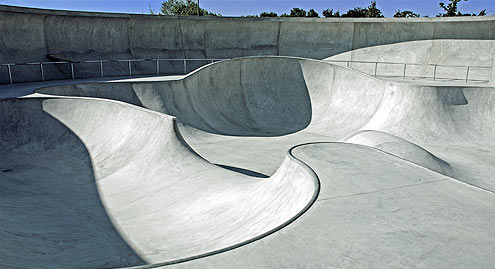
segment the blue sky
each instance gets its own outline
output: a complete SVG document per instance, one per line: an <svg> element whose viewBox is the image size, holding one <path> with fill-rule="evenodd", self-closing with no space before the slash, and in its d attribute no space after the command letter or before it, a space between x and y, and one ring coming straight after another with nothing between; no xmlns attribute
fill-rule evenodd
<svg viewBox="0 0 495 269"><path fill-rule="evenodd" d="M331 8L344 12L358 6L365 7L370 4L371 0L200 0L201 6L207 10L222 14L224 16L236 16L243 15L258 14L264 11L273 11L279 14L290 11L291 8L298 7L306 9L314 8L321 15L322 9ZM154 10L159 10L160 5L163 0L149 0L137 1L125 0L115 1L93 0L30 0L4 1L0 0L0 4L55 9L94 11L108 12L131 13L147 13L149 3ZM448 0L377 0L377 5L387 17L392 17L396 9L405 10L411 10L422 15L434 16L442 11L438 4L441 1L448 2ZM462 13L469 13L478 12L483 9L487 9L489 15L495 15L495 0L470 0L466 2L463 1L459 3L459 8Z"/></svg>

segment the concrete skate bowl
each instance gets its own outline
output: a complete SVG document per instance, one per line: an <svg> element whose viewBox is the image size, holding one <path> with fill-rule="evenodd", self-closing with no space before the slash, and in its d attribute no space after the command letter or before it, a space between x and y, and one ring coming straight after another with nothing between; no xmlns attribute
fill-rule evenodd
<svg viewBox="0 0 495 269"><path fill-rule="evenodd" d="M45 88L37 91L40 93L57 95L86 96L114 99L145 107L169 115L180 116L180 121L209 132L218 134L239 135L279 136L301 130L307 126L311 119L311 104L304 78L303 70L300 65L296 64L298 60L290 58L260 58L252 57L223 61L222 64L213 64L190 74L185 79L165 82L141 83L81 84Z"/></svg>
<svg viewBox="0 0 495 269"><path fill-rule="evenodd" d="M181 139L172 117L116 101L86 98L28 98L24 99L5 99L0 101L0 155L0 188L2 205L0 209L0 266L10 268L37 268L78 267L101 268L133 266L188 260L220 252L252 242L285 226L305 211L314 200L318 192L318 181L312 170L289 154L277 173L269 178L252 177L215 166L195 154Z"/></svg>
<svg viewBox="0 0 495 269"><path fill-rule="evenodd" d="M114 99L135 104L159 112L176 116L180 123L179 128L187 143L202 156L212 162L273 175L282 161L288 148L307 142L330 141L352 142L368 145L433 170L489 190L495 190L495 182L488 177L493 171L492 154L494 129L493 124L493 88L488 87L452 86L430 86L391 82L371 77L360 72L321 61L290 57L266 57L241 58L214 63L175 81L82 84L48 87L36 91L43 94L85 96ZM238 156L251 156L248 163ZM248 149L239 145L244 143L250 145ZM258 154L266 157L257 161ZM481 148L487 148L487 152L481 153ZM212 150L219 147L226 150Z"/></svg>

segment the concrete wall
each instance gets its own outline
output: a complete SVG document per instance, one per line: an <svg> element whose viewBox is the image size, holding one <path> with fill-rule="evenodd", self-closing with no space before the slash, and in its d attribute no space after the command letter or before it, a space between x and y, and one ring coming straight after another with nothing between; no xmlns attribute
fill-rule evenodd
<svg viewBox="0 0 495 269"><path fill-rule="evenodd" d="M57 11L14 7L0 5L0 29L2 37L0 44L0 63L19 62L48 61L48 55L56 54L67 60L118 59L159 57L164 58L226 58L255 55L276 55L304 57L322 59L352 50L374 46L421 40L495 40L495 17L466 18L370 19L347 19L271 18L187 17ZM14 81L39 80L39 68L31 66L14 69ZM125 74L126 66L120 63L106 65L108 75ZM48 67L54 69L49 72L59 73L54 78L66 78L69 67L60 65ZM86 66L78 66L79 77L92 76L95 67L87 63ZM134 66L137 72L152 73L155 67L152 63ZM5 83L6 77L0 69L0 83Z"/></svg>
<svg viewBox="0 0 495 269"><path fill-rule="evenodd" d="M492 75L493 63L495 59L495 40L469 40L447 39L442 39L438 40L431 40L413 41L382 45L375 46L353 50L327 58L327 60L348 61L353 61L349 66L369 74L374 74L375 63L360 63L355 61L386 62L390 62L390 64L378 64L377 75L389 75L402 76L404 72L404 65L391 64L394 63L415 63L424 65L408 65L406 69L406 75L416 77L424 76L427 77L433 77L434 69L434 65L438 65L436 72L436 78L447 78L464 79L467 75L467 66L469 66L469 80L488 80L492 79ZM340 65L348 65L345 63L336 62Z"/></svg>

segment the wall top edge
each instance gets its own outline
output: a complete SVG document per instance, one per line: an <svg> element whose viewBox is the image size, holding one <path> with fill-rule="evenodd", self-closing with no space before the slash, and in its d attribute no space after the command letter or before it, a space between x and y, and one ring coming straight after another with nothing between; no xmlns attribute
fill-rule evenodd
<svg viewBox="0 0 495 269"><path fill-rule="evenodd" d="M296 22L327 22L352 23L361 22L365 23L370 22L391 22L395 23L402 22L412 23L417 22L472 22L495 21L495 16L469 17L450 17L446 18L442 17L414 18L302 18L280 17L276 18L262 17L224 17L172 16L156 15L140 14L118 13L92 12L82 11L55 10L4 5L0 5L0 12L5 12L20 13L36 15L70 16L79 17L119 18L149 19L170 20L182 19L189 20L216 20L223 21L227 20L236 21L249 21Z"/></svg>

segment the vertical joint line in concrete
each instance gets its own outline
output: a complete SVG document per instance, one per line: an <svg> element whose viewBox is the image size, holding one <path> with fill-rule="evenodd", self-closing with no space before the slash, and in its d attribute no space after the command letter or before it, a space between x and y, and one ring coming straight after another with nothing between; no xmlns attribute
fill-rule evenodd
<svg viewBox="0 0 495 269"><path fill-rule="evenodd" d="M41 77L41 81L44 82L45 81L44 76L43 63L40 63L40 69Z"/></svg>
<svg viewBox="0 0 495 269"><path fill-rule="evenodd" d="M128 60L128 63L129 77L133 76L132 75L131 60Z"/></svg>
<svg viewBox="0 0 495 269"><path fill-rule="evenodd" d="M13 82L11 70L10 64L7 64L9 79L10 84L13 84Z"/></svg>
<svg viewBox="0 0 495 269"><path fill-rule="evenodd" d="M278 23L277 43L277 55L280 56L280 41L281 29L282 23L280 20Z"/></svg>

